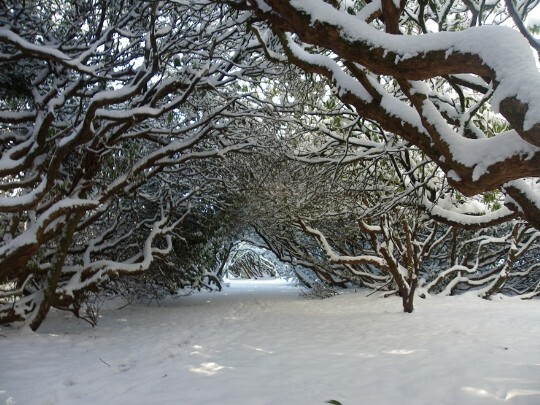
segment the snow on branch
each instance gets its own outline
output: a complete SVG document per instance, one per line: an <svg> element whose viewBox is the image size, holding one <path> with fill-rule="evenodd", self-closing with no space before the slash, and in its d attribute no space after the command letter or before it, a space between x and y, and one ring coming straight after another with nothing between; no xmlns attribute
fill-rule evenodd
<svg viewBox="0 0 540 405"><path fill-rule="evenodd" d="M372 3L360 10L345 10L321 0L269 0L262 6L258 3L250 6L280 40L289 61L308 72L321 74L331 82L343 102L355 107L359 115L378 123L387 131L403 138L419 148L446 173L450 185L469 197L503 187L506 183L530 177L540 177L540 98L534 89L540 87L540 76L528 42L519 32L508 27L487 24L449 31L427 32L425 21L414 21L423 31L402 35L390 25L398 21L392 13L403 13L402 18L413 21L411 15L398 8L381 9L382 18L378 21L367 18L377 7ZM530 215L523 193L507 187L524 198L516 198L508 207L538 227L539 210ZM485 114L487 120L498 120L497 112L507 120L492 131L488 125L478 125L477 115ZM268 49L275 41L267 34L260 37ZM489 113L484 112L488 101L492 103ZM387 32L380 29L385 23ZM523 199L525 206L518 206Z"/></svg>
<svg viewBox="0 0 540 405"><path fill-rule="evenodd" d="M302 220L298 220L298 223L305 232L317 238L331 262L343 264L371 264L383 268L387 266L387 264L384 259L376 256L363 255L361 256L345 256L337 254L331 246L322 232L305 224Z"/></svg>

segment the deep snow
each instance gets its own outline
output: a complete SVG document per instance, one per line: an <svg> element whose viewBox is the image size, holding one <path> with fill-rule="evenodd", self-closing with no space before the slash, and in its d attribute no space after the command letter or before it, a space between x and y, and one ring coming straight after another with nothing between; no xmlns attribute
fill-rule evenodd
<svg viewBox="0 0 540 405"><path fill-rule="evenodd" d="M473 296L437 297L426 300L417 299L415 313L401 313L399 297L382 299L365 291L350 292L325 300L309 300L299 297L299 289L279 281L234 281L221 293L207 293L168 299L159 306L141 304L119 310L120 303L112 302L109 309L103 309L97 328L54 311L37 333L5 327L0 327L0 403L17 404L323 404L331 399L345 404L540 404L540 300L524 301L506 298L486 301Z"/></svg>

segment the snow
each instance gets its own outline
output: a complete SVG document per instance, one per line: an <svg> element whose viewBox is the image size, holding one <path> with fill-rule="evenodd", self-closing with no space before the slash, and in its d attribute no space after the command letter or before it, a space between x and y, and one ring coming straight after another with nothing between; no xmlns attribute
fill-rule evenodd
<svg viewBox="0 0 540 405"><path fill-rule="evenodd" d="M532 202L535 206L540 208L540 184L537 183L532 179L527 180L523 179L511 181L504 185L508 187L510 186L515 188L519 190L523 195L527 197L528 200Z"/></svg>
<svg viewBox="0 0 540 405"><path fill-rule="evenodd" d="M43 178L39 185L36 188L25 194L17 196L7 196L9 197L0 196L0 208L17 208L23 206L30 206L37 196L43 193L47 185L47 178Z"/></svg>
<svg viewBox="0 0 540 405"><path fill-rule="evenodd" d="M477 55L493 72L498 83L493 93L492 102L493 111L498 113L503 100L515 97L528 107L523 124L525 130L529 130L538 122L540 115L540 98L536 90L540 85L540 77L537 66L529 45L519 32L508 27L483 25L456 32L444 32L421 35L391 35L380 31L358 18L336 9L326 2L318 0L290 0L290 5L300 11L309 14L312 24L321 21L335 26L343 39L351 43L363 43L367 48L385 50L385 55L393 54L396 66L402 61L427 54L433 51L445 51L448 59L454 54ZM483 181L490 173L490 168L511 158L532 159L540 148L533 145L514 130L504 132L493 138L470 139L457 135L440 112L440 107L434 105L430 99L426 98L421 112L424 119L436 128L439 140L448 145L448 154L457 162L472 169L471 178L473 182ZM341 65L322 55L309 53L289 35L288 47L296 57L310 64L320 66L330 72L341 96L345 92L350 92L363 101L372 102L371 96L359 82L344 72ZM421 117L415 109L384 91L376 81L368 77L373 87L383 96L380 104L387 112L425 133ZM431 90L426 83L410 81L413 93L430 94ZM457 182L461 181L461 175L451 170L449 177ZM475 81L474 76L461 74L462 78L472 77Z"/></svg>
<svg viewBox="0 0 540 405"><path fill-rule="evenodd" d="M54 311L38 333L1 326L0 331L0 403L13 404L281 404L321 404L336 399L344 404L498 404L540 404L540 300L523 301L508 298L486 301L472 295L418 299L414 314L403 314L398 297L382 299L365 291L343 293L327 300L309 300L299 297L299 289L280 281L234 281L220 293L206 293L167 299L159 307L142 303L120 309L121 303L113 301L102 312L97 328Z"/></svg>
<svg viewBox="0 0 540 405"><path fill-rule="evenodd" d="M436 107L430 100L426 99L423 105L423 109L422 113L428 122L437 128L437 131L442 140L448 144L451 155L458 161L465 166L474 168L472 176L472 181L477 181L484 175L489 174L488 168L514 156L522 156L531 158L540 151L540 148L532 145L526 141L514 130L502 131L498 136L491 138L475 139L471 139L455 136L455 132L448 126L446 121L439 112ZM414 87L416 92L427 94L429 91L428 87L422 82L414 82Z"/></svg>
<svg viewBox="0 0 540 405"><path fill-rule="evenodd" d="M9 43L13 45L17 48L23 48L31 52L36 55L46 58L53 58L64 63L65 65L91 75L94 74L93 69L86 66L76 60L73 60L67 55L57 49L40 44L34 44L29 42L7 28L2 27L0 30L0 39L5 43Z"/></svg>
<svg viewBox="0 0 540 405"><path fill-rule="evenodd" d="M456 223L459 223L465 226L470 225L472 226L494 222L502 218L511 216L512 212L508 207L504 206L494 211L486 212L483 206L478 201L472 202L472 201L457 205L452 203L450 199L441 199L436 204L432 202L424 196L422 198L422 203L427 210L429 210L430 214L436 217L440 217L445 218ZM481 215L473 215L475 214L483 214Z"/></svg>
<svg viewBox="0 0 540 405"><path fill-rule="evenodd" d="M382 9L382 5L380 0L375 0L370 3L366 4L356 15L356 18L363 20L361 21L366 21L368 20L380 10Z"/></svg>
<svg viewBox="0 0 540 405"><path fill-rule="evenodd" d="M291 35L287 33L288 42L288 46L293 54L298 58L312 65L318 65L323 67L332 73L334 79L336 80L339 94L342 95L348 91L360 99L368 102L372 102L372 98L362 84L361 84L355 79L343 71L339 65L331 59L323 55L310 53L304 50L302 47L295 43Z"/></svg>
<svg viewBox="0 0 540 405"><path fill-rule="evenodd" d="M534 56L526 39L517 31L509 27L484 25L457 32L442 32L411 36L406 35L398 36L381 32L360 19L334 8L329 4L321 0L291 0L290 4L298 10L311 16L311 23L314 24L319 21L331 24L339 28L342 38L351 42L360 41L373 48L379 48L395 54L398 62L434 51L446 51L447 58L456 53L478 55L484 63L494 71L499 85L493 94L492 105L495 112L499 112L499 106L502 100L513 97L528 105L523 128L528 131L538 122L540 115L540 98L536 90L540 84L540 77Z"/></svg>

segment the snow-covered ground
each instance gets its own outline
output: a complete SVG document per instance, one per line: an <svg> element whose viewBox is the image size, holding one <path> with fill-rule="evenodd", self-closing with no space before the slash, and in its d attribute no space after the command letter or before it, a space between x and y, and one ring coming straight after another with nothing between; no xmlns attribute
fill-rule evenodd
<svg viewBox="0 0 540 405"><path fill-rule="evenodd" d="M540 300L522 301L507 298L487 301L471 296L418 299L414 314L402 313L399 298L380 299L365 292L352 292L324 300L309 300L299 297L298 289L278 281L235 281L221 293L208 293L168 299L159 307L141 304L119 310L114 302L110 309L102 309L99 327L93 328L62 313L53 313L37 333L2 327L0 331L0 403L18 404L321 404L333 399L345 404L540 404Z"/></svg>

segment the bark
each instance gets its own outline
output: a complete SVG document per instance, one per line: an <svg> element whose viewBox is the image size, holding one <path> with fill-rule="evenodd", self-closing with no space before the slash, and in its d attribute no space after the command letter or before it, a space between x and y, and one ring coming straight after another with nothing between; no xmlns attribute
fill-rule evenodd
<svg viewBox="0 0 540 405"><path fill-rule="evenodd" d="M495 69L486 64L479 55L450 49L425 52L404 58L399 53L375 47L368 40L347 37L337 23L318 20L307 13L296 8L290 0L266 0L268 8L262 9L254 5L253 10L258 17L266 21L281 40L290 61L307 72L320 74L335 83L333 72L319 64L307 62L298 58L288 49L284 34L291 31L303 42L325 48L337 54L349 71L365 88L374 99L369 103L346 90L339 92L342 101L355 107L359 115L377 122L387 131L397 134L418 147L446 173L453 171L457 176L448 177L449 184L468 197L503 187L505 183L518 179L530 177L540 177L540 151L531 150L530 154L511 154L487 167L480 176L475 175L475 166L466 166L455 156L437 127L428 120L423 112L426 96L410 89L410 81L468 73L482 77L496 88L504 78L497 77ZM395 78L421 117L424 129L420 130L396 117L381 105L384 95L378 93L365 78L361 68L365 68L378 75L387 75ZM524 123L529 106L517 97L509 96L500 102L499 110L523 140L535 146L540 146L540 123L526 130ZM387 36L399 34L398 22L400 10L393 2L384 0L382 4L383 20L386 26ZM525 218L540 230L540 207L528 203L526 208L510 204L509 208ZM453 128L450 122L447 129Z"/></svg>
<svg viewBox="0 0 540 405"><path fill-rule="evenodd" d="M50 308L55 300L56 290L68 252L69 248L71 245L73 237L82 214L76 213L68 216L65 232L60 242L57 256L52 270L48 273L47 277L46 286L43 290L43 299L38 303L37 308L34 308L29 325L32 330L36 331L40 326L46 317Z"/></svg>

